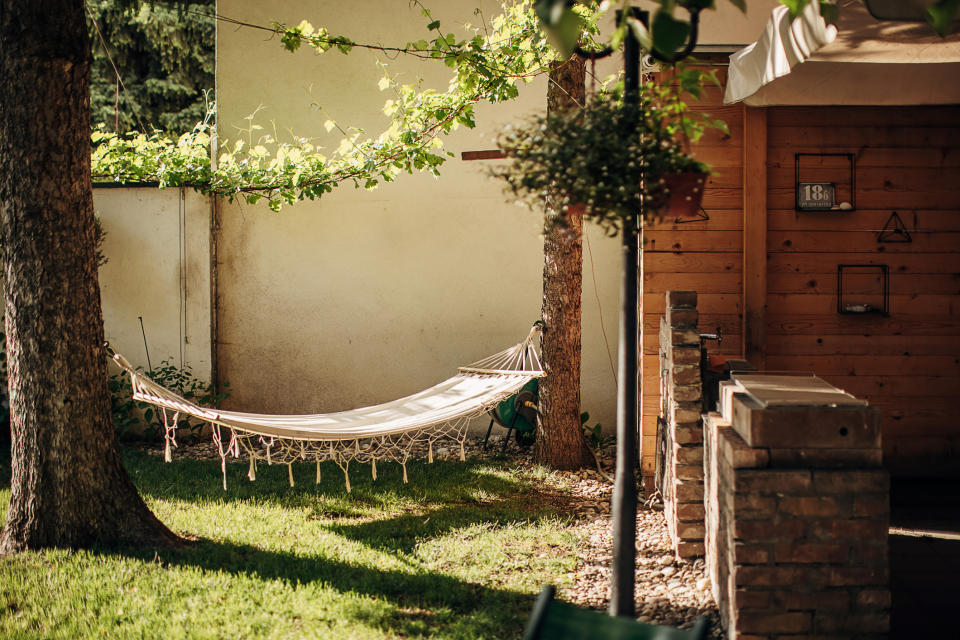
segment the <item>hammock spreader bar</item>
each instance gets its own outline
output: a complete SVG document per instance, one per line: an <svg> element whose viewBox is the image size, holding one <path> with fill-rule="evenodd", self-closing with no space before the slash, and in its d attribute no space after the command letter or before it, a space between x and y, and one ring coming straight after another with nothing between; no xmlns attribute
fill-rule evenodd
<svg viewBox="0 0 960 640"><path fill-rule="evenodd" d="M134 399L157 406L163 415L165 428L165 459L169 462L176 447L177 419L188 416L211 425L212 435L221 459L224 490L226 486L226 457L240 458L245 453L250 461L248 476L252 482L256 478L256 458L288 465L288 480L293 487L292 462L313 459L317 466L317 483L320 479L319 462L330 459L344 471L346 490L350 491L349 465L351 461L370 463L373 480L377 477L376 461L393 460L403 468L403 481L407 482L406 463L417 445L426 443L432 463L434 442L445 437L459 443L460 459L464 459L464 443L469 422L485 414L519 390L532 379L545 376L535 342L542 328L538 321L523 342L459 369L454 376L424 391L383 404L327 414L295 415L256 414L205 408L158 384L136 369L120 353L112 353L113 361L130 376ZM221 429L230 430L226 446ZM168 420L167 411L171 411L174 419Z"/></svg>

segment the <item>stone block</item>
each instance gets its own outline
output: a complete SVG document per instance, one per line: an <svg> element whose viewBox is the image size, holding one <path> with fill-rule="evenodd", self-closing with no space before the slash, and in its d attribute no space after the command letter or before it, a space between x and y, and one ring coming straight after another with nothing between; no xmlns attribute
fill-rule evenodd
<svg viewBox="0 0 960 640"><path fill-rule="evenodd" d="M888 493L878 494L856 495L854 499L853 511L855 516L884 516L889 514L890 509L889 494Z"/></svg>
<svg viewBox="0 0 960 640"><path fill-rule="evenodd" d="M765 449L748 447L741 437L730 427L719 427L717 437L721 456L727 461L728 465L735 469L746 468L762 468L767 467L769 460L769 452Z"/></svg>
<svg viewBox="0 0 960 640"><path fill-rule="evenodd" d="M760 545L738 542L734 544L733 553L734 561L738 564L767 564L770 559L770 554L768 549Z"/></svg>
<svg viewBox="0 0 960 640"><path fill-rule="evenodd" d="M704 486L700 483L695 484L689 483L684 483L676 482L674 486L676 500L680 502L697 502L703 500L704 492Z"/></svg>
<svg viewBox="0 0 960 640"><path fill-rule="evenodd" d="M889 571L885 568L845 567L835 567L829 569L827 575L827 585L833 587L859 587L884 586L888 584L889 578Z"/></svg>
<svg viewBox="0 0 960 640"><path fill-rule="evenodd" d="M700 360L700 354L699 345L697 346L673 346L671 354L671 359L674 364L695 364L699 366Z"/></svg>
<svg viewBox="0 0 960 640"><path fill-rule="evenodd" d="M699 503L682 503L677 505L676 510L676 516L678 520L687 521L702 521L705 516L705 508L703 502Z"/></svg>
<svg viewBox="0 0 960 640"><path fill-rule="evenodd" d="M677 537L682 540L703 541L705 534L705 528L702 522L700 523L693 523L680 521L677 525Z"/></svg>
<svg viewBox="0 0 960 640"><path fill-rule="evenodd" d="M879 518L868 518L866 519L851 519L831 520L813 523L811 527L811 534L814 538L824 540L886 540L888 529L887 519Z"/></svg>
<svg viewBox="0 0 960 640"><path fill-rule="evenodd" d="M849 591L840 589L825 591L805 592L802 585L796 585L793 589L778 590L772 593L772 609L777 610L838 611L843 612L849 611L851 607L851 596Z"/></svg>
<svg viewBox="0 0 960 640"><path fill-rule="evenodd" d="M696 308L697 304L697 291L666 291L666 308Z"/></svg>
<svg viewBox="0 0 960 640"><path fill-rule="evenodd" d="M677 463L687 465L695 465L699 466L702 472L703 452L703 447L700 445L675 445L674 450L674 458Z"/></svg>
<svg viewBox="0 0 960 640"><path fill-rule="evenodd" d="M680 364L674 363L670 371L671 375L672 384L677 385L696 384L700 384L700 369L698 364Z"/></svg>
<svg viewBox="0 0 960 640"><path fill-rule="evenodd" d="M665 313L666 322L672 327L696 328L698 321L698 312L696 308L667 307Z"/></svg>
<svg viewBox="0 0 960 640"><path fill-rule="evenodd" d="M882 449L877 448L837 449L769 448L769 466L781 468L793 468L802 467L826 469L870 468L882 467Z"/></svg>
<svg viewBox="0 0 960 640"><path fill-rule="evenodd" d="M778 563L804 563L839 564L847 561L851 545L843 543L805 543L795 542L777 544L774 549L774 560Z"/></svg>
<svg viewBox="0 0 960 640"><path fill-rule="evenodd" d="M676 546L676 554L681 558L687 558L702 557L705 552L704 542L680 541Z"/></svg>
<svg viewBox="0 0 960 640"><path fill-rule="evenodd" d="M674 442L681 445L695 444L699 444L703 442L703 428L698 425L676 425L674 428Z"/></svg>
<svg viewBox="0 0 960 640"><path fill-rule="evenodd" d="M672 402L670 419L673 425L688 424L699 424L700 412L700 406L699 402Z"/></svg>
<svg viewBox="0 0 960 640"><path fill-rule="evenodd" d="M700 342L699 331L695 329L691 329L671 327L670 342L674 347L683 346L696 346L698 349Z"/></svg>
<svg viewBox="0 0 960 640"><path fill-rule="evenodd" d="M745 609L766 609L770 606L771 598L771 592L768 590L736 589L734 593L734 597L738 608Z"/></svg>
<svg viewBox="0 0 960 640"><path fill-rule="evenodd" d="M865 589L860 591L856 595L855 603L857 609L888 609L891 605L891 594L889 590L885 589Z"/></svg>
<svg viewBox="0 0 960 640"><path fill-rule="evenodd" d="M807 470L780 470L746 469L735 472L735 491L740 492L755 492L769 494L796 494L801 493L808 494L812 484L812 472Z"/></svg>
<svg viewBox="0 0 960 640"><path fill-rule="evenodd" d="M679 464L675 466L674 473L675 477L681 480L689 480L702 481L704 477L704 469L702 465L692 464Z"/></svg>
<svg viewBox="0 0 960 640"><path fill-rule="evenodd" d="M826 471L816 470L813 474L813 488L817 494L884 493L889 492L889 473L883 470L866 470Z"/></svg>
<svg viewBox="0 0 960 640"><path fill-rule="evenodd" d="M732 399L732 426L750 447L773 447L785 449L801 448L805 449L826 448L835 449L880 448L880 411L872 407L778 407L764 409L756 400L745 394L735 394Z"/></svg>
<svg viewBox="0 0 960 640"><path fill-rule="evenodd" d="M743 633L790 634L804 633L811 629L812 614L808 612L788 612L784 613L748 610L743 610L737 613L736 622L737 628Z"/></svg>
<svg viewBox="0 0 960 640"><path fill-rule="evenodd" d="M835 516L841 514L843 510L835 497L790 496L786 496L779 500L778 512L792 516L819 517Z"/></svg>
<svg viewBox="0 0 960 640"><path fill-rule="evenodd" d="M743 519L753 520L767 518L773 518L777 510L777 501L775 497L762 495L754 493L739 493L737 494L732 494L732 499L735 517Z"/></svg>
<svg viewBox="0 0 960 640"><path fill-rule="evenodd" d="M679 402L691 402L700 403L702 392L702 386L698 384L692 384L690 385L677 385L673 387L672 394L673 399Z"/></svg>
<svg viewBox="0 0 960 640"><path fill-rule="evenodd" d="M746 541L767 542L789 542L803 537L807 533L808 522L801 520L772 521L768 519L752 520L734 519L733 526L735 538Z"/></svg>
<svg viewBox="0 0 960 640"><path fill-rule="evenodd" d="M817 612L814 616L813 623L818 632L832 633L837 632L845 632L852 638L855 634L858 638L867 633L886 633L889 629L890 620L889 613L882 612L870 613L851 613Z"/></svg>

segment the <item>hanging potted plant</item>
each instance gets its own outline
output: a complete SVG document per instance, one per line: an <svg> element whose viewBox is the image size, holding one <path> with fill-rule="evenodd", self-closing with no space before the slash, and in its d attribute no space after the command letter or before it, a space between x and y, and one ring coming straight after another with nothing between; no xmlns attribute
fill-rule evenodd
<svg viewBox="0 0 960 640"><path fill-rule="evenodd" d="M533 208L546 208L549 223L561 222L566 215L580 213L612 235L631 225L635 215L641 213L643 220L657 218L661 213L689 206L698 211L710 168L689 154L690 147L709 126L725 130L727 125L700 112L692 112L681 98L685 93L699 98L703 80L716 78L695 68L676 71L671 81L660 85L645 83L636 104L625 103L621 93L614 91L595 95L582 109L536 117L521 126L508 127L498 138L498 146L512 162L492 168L491 174L506 181L508 192Z"/></svg>

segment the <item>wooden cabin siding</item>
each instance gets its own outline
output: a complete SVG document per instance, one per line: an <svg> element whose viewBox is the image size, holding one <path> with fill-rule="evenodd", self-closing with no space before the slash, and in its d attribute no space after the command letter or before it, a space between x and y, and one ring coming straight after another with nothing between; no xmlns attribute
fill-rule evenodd
<svg viewBox="0 0 960 640"><path fill-rule="evenodd" d="M960 451L960 426L954 416L960 392L960 107L870 108L769 108L768 112L768 233L767 368L794 371L813 371L830 382L863 398L882 410L885 464L894 473L950 472L951 457ZM847 212L795 212L794 207L794 153L854 153L856 157L856 211ZM890 272L890 317L837 314L837 268L839 264L888 264ZM910 243L878 243L877 237L894 210L898 212L913 239ZM816 181L846 182L845 167Z"/></svg>
<svg viewBox="0 0 960 640"><path fill-rule="evenodd" d="M767 370L810 371L882 409L885 465L897 474L958 472L954 457L960 452L960 423L954 418L960 394L960 106L952 107L875 108L853 107L767 108L764 115L766 152L765 223L766 267L762 274L752 273L747 281L765 280L761 328L750 329L763 340L753 357L762 361ZM744 148L745 107L722 107L723 116L732 126L729 140L708 139L696 152L716 169L703 202L710 221L675 225L669 216L646 231L643 259L644 307L642 466L646 476L653 473L658 402L656 329L666 290L698 290L702 332L721 325L725 343L710 353L740 354L743 347L744 281L744 238L757 231L744 228L744 215L754 201L744 197L744 162L751 163ZM856 162L856 211L795 212L795 153L855 153ZM837 266L841 264L887 264L890 275L889 317L837 313ZM810 181L837 183L838 201L849 200L847 161L830 158L813 163ZM896 210L913 238L911 243L879 243L876 237ZM701 106L707 110L719 105L718 96L711 92Z"/></svg>
<svg viewBox="0 0 960 640"><path fill-rule="evenodd" d="M640 365L642 418L641 425L641 464L643 476L650 478L654 474L657 419L660 401L659 378L659 321L665 310L665 293L669 290L696 290L698 294L699 325L702 332L711 332L720 325L724 336L721 352L738 354L740 347L742 288L743 206L743 164L742 160L743 110L740 106L722 106L722 91L717 87L710 87L696 107L726 121L732 135L728 137L716 131L708 132L696 147L696 157L710 164L713 171L704 196L703 208L711 218L707 221L677 223L674 216L665 215L662 220L648 224L643 233L642 276L642 357ZM718 75L723 82L725 69L718 68Z"/></svg>

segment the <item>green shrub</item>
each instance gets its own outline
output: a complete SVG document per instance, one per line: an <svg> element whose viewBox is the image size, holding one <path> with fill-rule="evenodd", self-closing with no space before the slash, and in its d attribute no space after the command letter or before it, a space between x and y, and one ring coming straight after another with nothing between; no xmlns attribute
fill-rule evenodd
<svg viewBox="0 0 960 640"><path fill-rule="evenodd" d="M159 410L151 404L134 400L129 376L123 371L110 376L109 383L113 420L118 439L129 440L160 441L164 435L163 419ZM205 407L219 407L222 401L229 397L228 383L223 383L221 393L216 393L212 384L196 377L188 364L181 368L174 365L170 359L166 359L157 367L144 373L150 379L190 401ZM190 440L200 436L205 423L192 418L182 416L177 420L178 436Z"/></svg>

